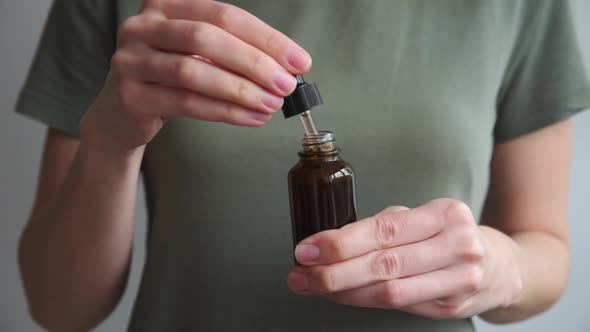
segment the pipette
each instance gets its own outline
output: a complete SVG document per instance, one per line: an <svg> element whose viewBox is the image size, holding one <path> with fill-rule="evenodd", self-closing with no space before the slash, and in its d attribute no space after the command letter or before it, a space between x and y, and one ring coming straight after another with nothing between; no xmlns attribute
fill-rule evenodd
<svg viewBox="0 0 590 332"><path fill-rule="evenodd" d="M297 81L297 85L293 93L289 96L285 98L282 110L285 118L289 118L298 114L299 116L304 128L306 136L319 135L310 111L313 107L324 104L318 88L315 83L307 83L301 75L296 76Z"/></svg>

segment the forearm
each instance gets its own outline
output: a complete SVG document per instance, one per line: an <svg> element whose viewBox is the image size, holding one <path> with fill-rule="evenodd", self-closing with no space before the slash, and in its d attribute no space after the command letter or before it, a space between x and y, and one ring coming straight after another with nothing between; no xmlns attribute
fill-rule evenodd
<svg viewBox="0 0 590 332"><path fill-rule="evenodd" d="M60 330L87 330L107 315L119 299L125 284L132 249L133 219L139 170L143 150L123 156L111 156L89 151L82 143L57 195L42 209L32 216L22 235L19 250L19 263L31 313L37 321L51 329Z"/></svg>
<svg viewBox="0 0 590 332"><path fill-rule="evenodd" d="M482 231L486 234L492 243L496 243L510 250L521 272L523 285L521 293L516 302L506 307L500 307L479 315L485 320L495 323L507 323L522 320L544 311L556 302L566 287L569 273L569 249L567 243L561 239L549 233L541 231L524 231L512 234L508 236L492 228L481 226Z"/></svg>

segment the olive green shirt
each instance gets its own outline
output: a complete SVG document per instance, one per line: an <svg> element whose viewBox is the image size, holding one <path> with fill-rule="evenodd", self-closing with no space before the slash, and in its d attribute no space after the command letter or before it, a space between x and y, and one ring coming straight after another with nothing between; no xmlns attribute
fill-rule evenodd
<svg viewBox="0 0 590 332"><path fill-rule="evenodd" d="M314 112L318 128L333 131L344 158L356 171L359 218L369 216L390 205L416 206L434 198L449 197L467 202L476 216L480 215L488 187L489 165L494 145L552 124L590 106L590 91L573 29L567 1L446 1L242 0L233 3L248 10L295 40L311 53L315 62L307 80L317 82L327 105ZM142 280L129 327L129 331L435 331L473 331L471 320L434 320L393 310L358 308L336 304L319 297L295 295L288 290L285 280L293 262L286 173L296 163L302 129L297 119L284 120L279 114L267 127L254 129L180 118L169 122L146 149L143 165L149 214L147 254ZM17 105L17 111L76 136L80 118L101 88L116 44L117 25L138 11L140 1L108 0L57 0L52 8L34 63Z"/></svg>

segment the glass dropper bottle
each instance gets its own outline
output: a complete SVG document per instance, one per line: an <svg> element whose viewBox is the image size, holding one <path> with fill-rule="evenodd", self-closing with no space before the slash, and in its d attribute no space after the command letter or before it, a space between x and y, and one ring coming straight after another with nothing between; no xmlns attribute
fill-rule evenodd
<svg viewBox="0 0 590 332"><path fill-rule="evenodd" d="M289 194L293 243L294 247L302 240L320 231L338 228L357 220L355 184L353 169L348 163L340 158L340 150L334 146L334 136L332 132L326 131L318 131L311 115L311 108L324 104L316 84L308 84L301 76L297 76L297 86L293 94L285 99L283 111L286 118L299 115L305 131L302 141L302 150L298 153L300 158L296 165L291 168L288 175Z"/></svg>

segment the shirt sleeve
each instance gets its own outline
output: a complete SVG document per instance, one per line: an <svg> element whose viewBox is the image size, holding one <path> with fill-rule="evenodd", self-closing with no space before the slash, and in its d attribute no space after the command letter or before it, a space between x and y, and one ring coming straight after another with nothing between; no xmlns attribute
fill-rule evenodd
<svg viewBox="0 0 590 332"><path fill-rule="evenodd" d="M528 7L523 8L520 28L504 78L497 105L497 116L494 131L494 139L496 143L509 140L565 119L578 112L590 108L590 86L576 36L569 2L560 0L528 1Z"/></svg>
<svg viewBox="0 0 590 332"><path fill-rule="evenodd" d="M45 123L49 126L75 136L79 136L79 121L85 111L95 98L101 89L110 66L110 59L116 48L116 32L117 26L114 0L55 0L51 7L33 62L16 104L16 112Z"/></svg>

